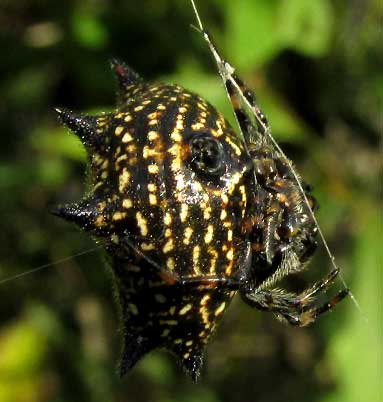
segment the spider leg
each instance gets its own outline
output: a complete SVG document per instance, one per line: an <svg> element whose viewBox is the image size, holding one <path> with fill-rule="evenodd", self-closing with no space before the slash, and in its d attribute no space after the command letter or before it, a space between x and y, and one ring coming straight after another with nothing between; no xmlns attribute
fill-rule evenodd
<svg viewBox="0 0 383 402"><path fill-rule="evenodd" d="M274 199L270 204L268 208L267 214L265 218L265 226L264 233L265 249L267 261L271 266L275 253L275 241L276 243L275 234L280 214L282 212L280 204Z"/></svg>
<svg viewBox="0 0 383 402"><path fill-rule="evenodd" d="M248 108L253 112L258 128L263 133L269 132L270 130L266 117L256 104L254 94L235 73L235 69L222 57L208 32L204 29L197 8L192 0L192 5L194 9L199 27L198 28L194 27L198 32L200 32L208 46L217 65L218 70L226 89L229 99L233 106L236 118L241 129L245 137L247 143L253 130L254 131L251 120L248 114L241 106L241 100L244 101Z"/></svg>
<svg viewBox="0 0 383 402"><path fill-rule="evenodd" d="M308 300L311 300L312 297L321 292L326 291L331 284L334 280L339 274L339 269L334 269L324 278L315 283L313 286L303 293L301 299L302 303L304 303Z"/></svg>
<svg viewBox="0 0 383 402"><path fill-rule="evenodd" d="M325 292L338 274L339 270L332 270L327 277L315 283L310 289L299 294L290 293L280 289L264 290L249 292L241 289L241 295L244 301L251 306L261 310L271 312L277 315L277 317L288 322L290 324L296 326L305 326L314 322L319 315L331 310L342 300L349 294L349 289L343 289L329 300L318 306L313 298L316 295L321 292Z"/></svg>
<svg viewBox="0 0 383 402"><path fill-rule="evenodd" d="M226 79L224 83L228 95L234 111L235 116L239 125L240 129L244 136L245 140L250 139L252 134L255 130L251 120L248 114L242 106L241 102L241 98L237 90L236 91L234 86L230 80Z"/></svg>
<svg viewBox="0 0 383 402"><path fill-rule="evenodd" d="M292 315L288 313L281 313L282 317L287 320L289 324L302 327L310 324L314 322L318 316L322 314L332 310L338 303L348 296L350 292L349 289L345 288L340 291L328 301L321 305L308 310L306 309L297 315Z"/></svg>
<svg viewBox="0 0 383 402"><path fill-rule="evenodd" d="M256 102L255 93L247 86L243 80L234 73L230 74L228 70L229 77L225 80L225 85L238 120L243 119L243 115L246 116L247 120L251 123L247 113L245 111L241 106L241 102L240 101L243 97L248 108L253 112L257 126L258 130L263 134L270 131L269 123L267 118L260 108ZM229 64L226 61L225 64Z"/></svg>

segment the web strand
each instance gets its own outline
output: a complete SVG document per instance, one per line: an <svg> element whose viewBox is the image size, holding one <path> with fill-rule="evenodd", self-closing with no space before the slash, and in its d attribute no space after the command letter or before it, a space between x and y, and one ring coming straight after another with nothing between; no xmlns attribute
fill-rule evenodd
<svg viewBox="0 0 383 402"><path fill-rule="evenodd" d="M0 280L0 286L4 285L4 284L18 279L35 273L50 267L56 265L66 262L84 255L92 253L101 248L102 248L102 246L98 246L93 248L92 248L64 258L58 260L51 263L48 263L32 269L19 274L14 275Z"/></svg>

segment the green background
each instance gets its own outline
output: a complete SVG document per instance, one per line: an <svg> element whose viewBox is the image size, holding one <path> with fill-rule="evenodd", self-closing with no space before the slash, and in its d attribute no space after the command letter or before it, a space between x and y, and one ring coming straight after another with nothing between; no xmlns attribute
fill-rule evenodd
<svg viewBox="0 0 383 402"><path fill-rule="evenodd" d="M169 402L378 402L382 400L382 244L381 165L379 135L382 131L383 63L381 22L383 15L381 1L333 0L199 0L200 14L222 51L257 95L257 99L269 118L273 132L306 181L312 183L321 207L317 217L347 281L364 311L360 313L349 299L309 328L297 329L280 324L270 315L257 312L235 299L208 350L207 369L197 386L185 377L171 356L158 350L143 359L122 381L115 375L120 343L110 278L103 266L101 250L61 262L28 276L0 283L0 402L138 402L142 401ZM179 83L204 96L231 118L230 108L210 56L200 36L188 26L195 21L188 0L130 0L126 1L78 0L59 2L44 0L0 0L0 223L0 280L95 247L90 237L47 213L51 204L79 199L84 190L84 153L78 141L59 125L51 109L56 105L87 112L113 110L115 85L107 62L113 55L122 58L149 80ZM300 289L330 271L330 260L321 249L305 274L290 278L290 284Z"/></svg>

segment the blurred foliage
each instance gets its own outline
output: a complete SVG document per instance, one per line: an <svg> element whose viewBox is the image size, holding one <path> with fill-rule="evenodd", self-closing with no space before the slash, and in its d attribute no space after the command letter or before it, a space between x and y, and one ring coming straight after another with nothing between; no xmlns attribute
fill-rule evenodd
<svg viewBox="0 0 383 402"><path fill-rule="evenodd" d="M78 141L57 124L51 108L61 105L84 111L109 111L114 105L114 84L107 62L112 55L122 58L148 79L177 82L205 96L232 120L231 110L203 40L188 25L195 22L188 0L145 0L137 1L73 0L61 3L44 0L0 0L0 94L1 145L0 156L1 225L0 280L52 261L52 267L8 282L0 282L0 400L4 402L126 401L191 402L283 401L306 402L373 402L383 400L382 309L382 229L380 137L382 129L383 67L381 19L383 15L381 0L219 0L199 1L201 15L223 53L256 92L278 138L306 180L315 185L315 193L320 203L319 220L348 282L361 305L363 314L348 300L309 329L291 329L235 300L208 351L208 369L201 382L193 386L167 354L157 351L148 356L123 380L116 378L115 363L120 346L110 278L103 268L102 257L98 251L54 264L57 260L94 247L88 236L48 215L51 204L78 199L83 191L84 153ZM299 289L328 272L331 261L320 251L306 274L291 278L290 285Z"/></svg>

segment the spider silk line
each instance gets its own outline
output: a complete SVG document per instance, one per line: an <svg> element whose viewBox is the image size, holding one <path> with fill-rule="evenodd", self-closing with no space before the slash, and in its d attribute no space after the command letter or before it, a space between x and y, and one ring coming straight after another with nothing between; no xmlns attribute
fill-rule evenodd
<svg viewBox="0 0 383 402"><path fill-rule="evenodd" d="M271 134L270 130L253 110L252 106L244 96L241 96L242 100L248 108L253 112L255 117L265 133L262 133L267 136L278 152L285 158L303 198L308 208L309 213L315 224L319 234L322 243L334 269L339 272L338 276L342 284L347 291L352 301L361 315L362 315L366 322L368 322L368 318L353 293L352 293L343 277L341 272L336 263L335 258L330 249L325 238L318 221L313 212L298 175L289 159ZM224 84L228 79L241 95L241 90L238 86L237 82L233 79L232 75L235 70L226 60L224 61L218 53L213 44L203 25L194 0L190 0L198 24L198 28L191 26L199 32L206 41L218 67L219 73ZM225 84L224 86L227 93L227 89Z"/></svg>
<svg viewBox="0 0 383 402"><path fill-rule="evenodd" d="M17 274L11 276L0 280L0 286L4 284L20 278L26 276L30 275L37 272L50 267L56 265L66 262L84 255L92 253L97 250L101 248L102 248L102 246L98 246L93 248L92 248L75 254L68 257L63 258L50 263L44 264L42 265L27 271Z"/></svg>
<svg viewBox="0 0 383 402"><path fill-rule="evenodd" d="M330 249L322 231L318 221L315 215L310 206L309 201L303 188L298 175L292 165L290 159L288 159L283 151L272 136L269 129L265 132L276 148L286 160L290 169L293 174L295 180L306 204L308 208L309 213L315 224L319 234L322 243L324 247L334 269L339 272L338 276L342 284L347 290L350 297L360 314L362 315L366 322L368 322L368 318L365 312L364 312L356 298L349 288L338 266L335 261L335 258Z"/></svg>

